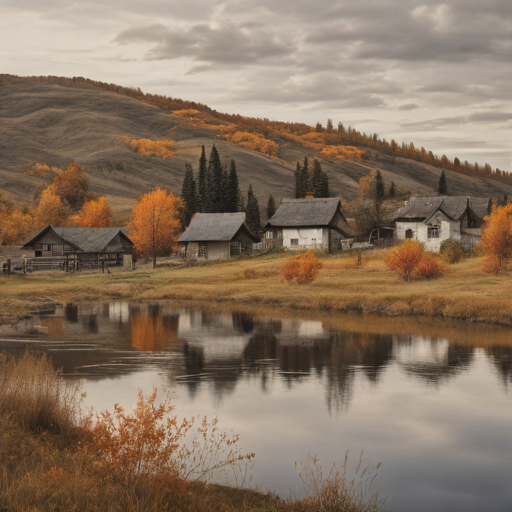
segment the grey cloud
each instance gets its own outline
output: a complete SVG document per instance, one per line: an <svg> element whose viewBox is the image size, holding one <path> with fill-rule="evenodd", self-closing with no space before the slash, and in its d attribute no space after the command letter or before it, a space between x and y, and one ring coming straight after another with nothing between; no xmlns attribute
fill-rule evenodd
<svg viewBox="0 0 512 512"><path fill-rule="evenodd" d="M504 123L512 120L512 113L493 111L476 112L466 116L461 115L434 119L402 123L400 127L427 130L434 130L443 128L447 126L456 125L498 123Z"/></svg>
<svg viewBox="0 0 512 512"><path fill-rule="evenodd" d="M419 105L418 105L414 103L408 103L410 104L406 104L398 106L398 110L405 111L409 111L414 110L419 108Z"/></svg>

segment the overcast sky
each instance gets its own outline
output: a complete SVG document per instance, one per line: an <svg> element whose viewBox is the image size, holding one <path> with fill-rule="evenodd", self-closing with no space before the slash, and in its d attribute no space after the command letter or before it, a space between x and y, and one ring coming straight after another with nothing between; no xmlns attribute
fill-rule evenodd
<svg viewBox="0 0 512 512"><path fill-rule="evenodd" d="M512 124L512 0L449 0L444 3L426 0L235 0L220 2L209 0L0 0L0 72L22 75L81 76L208 104L219 111L280 120L325 124L328 117L367 132L376 132L383 138L416 143L439 154L512 170L511 128Z"/></svg>

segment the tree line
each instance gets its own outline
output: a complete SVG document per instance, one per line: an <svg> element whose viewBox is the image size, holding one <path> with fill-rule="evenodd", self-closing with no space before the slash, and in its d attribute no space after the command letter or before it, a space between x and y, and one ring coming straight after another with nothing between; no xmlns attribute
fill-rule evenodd
<svg viewBox="0 0 512 512"><path fill-rule="evenodd" d="M315 159L312 171L309 167L309 160L305 156L302 167L299 162L297 162L295 174L295 198L304 198L308 197L319 198L328 198L330 194L329 191L329 182L327 174L322 170L320 162Z"/></svg>

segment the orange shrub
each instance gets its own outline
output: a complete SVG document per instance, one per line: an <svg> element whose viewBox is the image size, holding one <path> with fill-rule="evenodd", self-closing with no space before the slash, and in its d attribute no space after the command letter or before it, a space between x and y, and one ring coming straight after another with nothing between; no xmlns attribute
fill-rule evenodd
<svg viewBox="0 0 512 512"><path fill-rule="evenodd" d="M444 275L446 269L443 263L437 258L429 253L424 254L416 268L415 273L419 277L427 279L432 279L440 277Z"/></svg>
<svg viewBox="0 0 512 512"><path fill-rule="evenodd" d="M288 283L296 282L298 284L309 284L316 278L320 270L323 266L322 262L317 259L311 252L308 252L291 258L286 262L281 271L281 276L282 280Z"/></svg>
<svg viewBox="0 0 512 512"><path fill-rule="evenodd" d="M221 137L237 145L251 149L255 151L273 156L277 156L280 147L274 142L269 140L262 136L255 134L246 132L229 130L225 130Z"/></svg>
<svg viewBox="0 0 512 512"><path fill-rule="evenodd" d="M498 256L493 254L489 254L483 258L482 263L482 270L487 273L497 275L501 272L501 264Z"/></svg>
<svg viewBox="0 0 512 512"><path fill-rule="evenodd" d="M332 157L342 159L360 160L363 152L357 148L352 146L328 146L323 149L320 152L321 155L327 157Z"/></svg>
<svg viewBox="0 0 512 512"><path fill-rule="evenodd" d="M174 156L177 154L176 149L176 143L171 140L161 140L155 141L148 139L138 139L126 137L120 137L121 142L129 147L133 152L146 156L157 156L166 159Z"/></svg>
<svg viewBox="0 0 512 512"><path fill-rule="evenodd" d="M386 266L391 270L398 273L400 277L406 281L409 281L420 262L423 256L424 252L422 244L414 240L405 240L402 244L396 247L391 251L388 254L385 259Z"/></svg>

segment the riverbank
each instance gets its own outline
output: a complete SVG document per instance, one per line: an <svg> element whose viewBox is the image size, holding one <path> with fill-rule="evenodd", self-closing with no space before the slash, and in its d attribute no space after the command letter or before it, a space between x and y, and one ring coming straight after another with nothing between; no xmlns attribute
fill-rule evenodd
<svg viewBox="0 0 512 512"><path fill-rule="evenodd" d="M317 279L309 285L286 285L279 280L279 272L289 255L281 254L194 265L174 265L156 269L142 268L132 272L121 271L111 274L83 274L71 275L60 272L36 273L24 276L0 276L0 317L18 316L32 312L37 305L33 300L44 298L60 303L114 300L174 300L199 304L218 304L301 311L372 313L389 317L414 316L445 318L468 321L512 325L512 290L509 272L494 276L483 273L480 268L481 258L473 258L448 267L446 275L439 279L402 281L384 265L385 250L377 250L363 254L363 265L357 266L357 256L353 254L325 255L320 258L324 265Z"/></svg>

